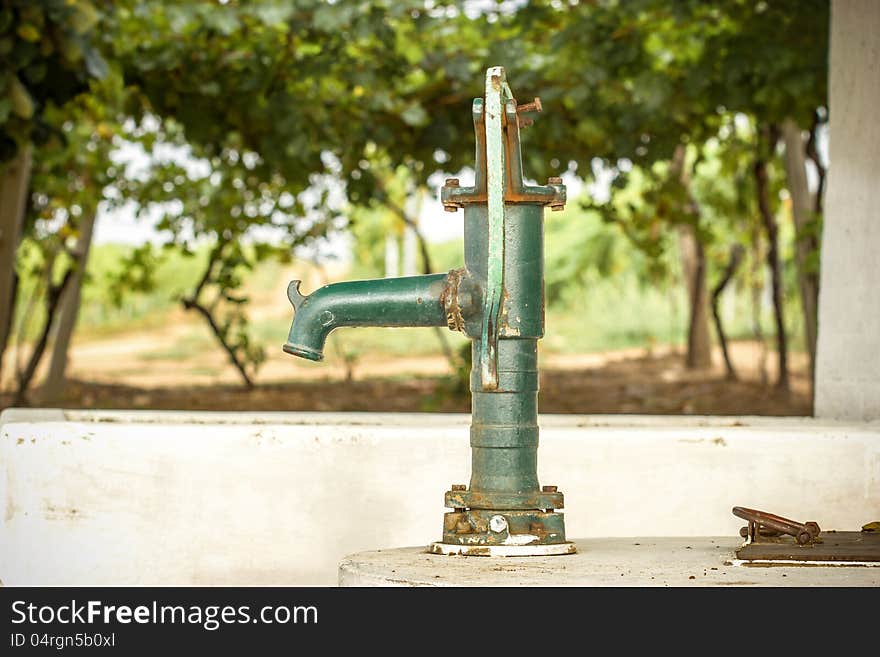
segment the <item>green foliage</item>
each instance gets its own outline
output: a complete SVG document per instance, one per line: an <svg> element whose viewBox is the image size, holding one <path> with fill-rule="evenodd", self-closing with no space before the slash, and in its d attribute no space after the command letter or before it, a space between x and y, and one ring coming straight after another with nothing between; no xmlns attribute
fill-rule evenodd
<svg viewBox="0 0 880 657"><path fill-rule="evenodd" d="M41 144L53 134L51 123L45 120L45 113L86 91L90 78L102 78L106 73L106 64L95 42L99 13L90 1L84 0L4 0L0 6L0 122L0 164L11 159L22 145L31 140Z"/></svg>
<svg viewBox="0 0 880 657"><path fill-rule="evenodd" d="M598 212L581 210L575 202L570 209L560 215L554 215L546 223L546 250L545 279L547 303L551 306L568 305L582 301L584 291L602 279L613 278L627 271L635 273L637 277L649 275L645 268L647 260L641 253L631 248L617 229L604 223Z"/></svg>

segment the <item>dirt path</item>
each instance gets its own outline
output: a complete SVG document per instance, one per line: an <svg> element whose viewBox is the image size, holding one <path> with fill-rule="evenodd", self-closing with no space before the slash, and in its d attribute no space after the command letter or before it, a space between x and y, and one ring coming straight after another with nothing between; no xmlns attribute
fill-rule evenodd
<svg viewBox="0 0 880 657"><path fill-rule="evenodd" d="M74 380L69 385L62 405L71 408L107 408L233 410L402 411L469 411L469 394L454 387L446 361L440 356L400 358L364 357L349 381L342 361L316 364L279 354L272 356L260 374L260 384L250 391L241 388L229 367L203 375L189 373L197 366L188 360L184 369L173 358L142 360L133 349L137 341L127 342L128 351L115 342L111 350L105 352L98 343L88 343L75 350ZM769 382L761 376L762 351L757 344L745 342L732 345L733 359L739 366L740 380L726 380L718 353L715 368L696 371L684 369L682 354L667 347L648 353L642 348L590 354L542 354L540 404L543 413L617 413L763 415L806 415L812 413L805 357L794 353L791 392L780 392L771 384L775 378L770 357ZM0 396L0 407L9 403L9 395ZM217 355L211 352L212 362L216 365Z"/></svg>

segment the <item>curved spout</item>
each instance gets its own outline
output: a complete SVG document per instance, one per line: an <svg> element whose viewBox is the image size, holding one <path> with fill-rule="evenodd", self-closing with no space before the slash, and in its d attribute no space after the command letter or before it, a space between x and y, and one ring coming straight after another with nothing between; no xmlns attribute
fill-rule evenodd
<svg viewBox="0 0 880 657"><path fill-rule="evenodd" d="M295 313L287 341L282 349L287 353L316 361L323 359L323 348L327 335L336 328L346 326L405 327L447 326L444 298L448 285L448 274L433 274L418 276L343 282L325 285L306 297L299 292L300 280L293 280L288 287L288 296L294 308Z"/></svg>

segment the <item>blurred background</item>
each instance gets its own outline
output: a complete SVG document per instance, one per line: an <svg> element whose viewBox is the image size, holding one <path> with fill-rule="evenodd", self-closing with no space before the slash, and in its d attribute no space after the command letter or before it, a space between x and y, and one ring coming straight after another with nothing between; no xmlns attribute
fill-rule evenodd
<svg viewBox="0 0 880 657"><path fill-rule="evenodd" d="M522 134L524 174L533 183L562 175L570 199L564 212L546 213L546 338L540 342L542 369L540 407L543 412L809 415L812 409L823 192L827 170L827 86L829 9L827 0L607 1L199 1L1 0L0 27L0 406L278 410L468 411L468 341L444 329L340 329L331 334L323 364L292 358L281 351L293 313L285 293L290 278L302 278L304 293L331 281L447 271L463 263L462 215L442 212L438 189L448 175L471 185L474 148L470 100L482 94L486 67L502 65L521 104L540 96L544 110Z"/></svg>

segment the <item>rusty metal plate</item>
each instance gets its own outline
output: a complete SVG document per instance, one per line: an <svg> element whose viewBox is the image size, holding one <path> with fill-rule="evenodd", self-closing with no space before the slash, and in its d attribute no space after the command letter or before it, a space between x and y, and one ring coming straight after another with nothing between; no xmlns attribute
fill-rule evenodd
<svg viewBox="0 0 880 657"><path fill-rule="evenodd" d="M777 538L774 542L752 542L745 544L736 551L737 558L746 561L779 561L788 563L793 562L831 562L841 565L852 563L880 564L880 532L850 531L822 531L819 535L817 542L810 545L798 545L794 537L786 536Z"/></svg>

